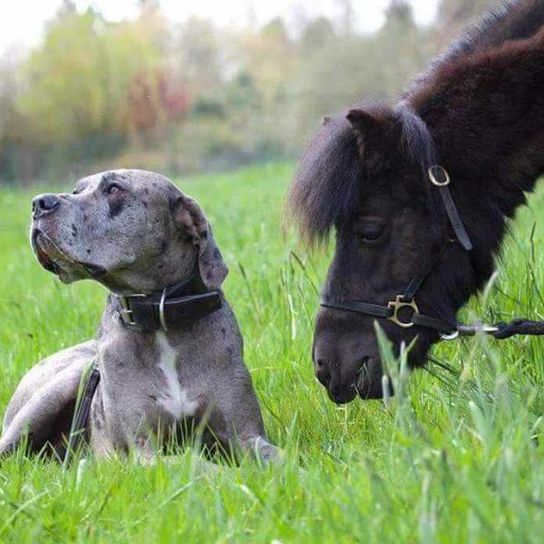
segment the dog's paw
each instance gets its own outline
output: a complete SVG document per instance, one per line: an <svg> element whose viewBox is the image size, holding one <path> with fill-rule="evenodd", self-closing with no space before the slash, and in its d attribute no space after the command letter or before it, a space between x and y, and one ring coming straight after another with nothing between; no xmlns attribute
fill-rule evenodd
<svg viewBox="0 0 544 544"><path fill-rule="evenodd" d="M265 464L281 464L285 459L285 452L281 449L268 442L264 437L259 436L250 440L252 452L257 460Z"/></svg>

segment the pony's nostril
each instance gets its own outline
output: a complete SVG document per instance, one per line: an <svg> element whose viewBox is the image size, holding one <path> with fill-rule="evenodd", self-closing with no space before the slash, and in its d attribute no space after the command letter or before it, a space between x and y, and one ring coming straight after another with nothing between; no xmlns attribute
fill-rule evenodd
<svg viewBox="0 0 544 544"><path fill-rule="evenodd" d="M317 370L316 375L319 382L325 386L329 386L328 385L330 381L330 373L324 368L322 368Z"/></svg>

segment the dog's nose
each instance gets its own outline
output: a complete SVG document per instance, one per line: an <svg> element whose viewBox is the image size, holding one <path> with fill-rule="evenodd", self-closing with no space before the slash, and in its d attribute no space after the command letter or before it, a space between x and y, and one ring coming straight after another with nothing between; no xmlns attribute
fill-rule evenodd
<svg viewBox="0 0 544 544"><path fill-rule="evenodd" d="M60 203L60 199L56 195L52 194L42 194L35 197L32 201L32 208L33 216L37 218L50 213L58 207Z"/></svg>

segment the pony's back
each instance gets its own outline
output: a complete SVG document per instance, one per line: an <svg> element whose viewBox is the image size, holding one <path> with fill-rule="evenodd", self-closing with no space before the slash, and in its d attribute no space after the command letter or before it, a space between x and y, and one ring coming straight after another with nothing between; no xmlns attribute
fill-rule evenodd
<svg viewBox="0 0 544 544"><path fill-rule="evenodd" d="M452 63L467 56L496 47L509 40L520 40L529 38L544 26L544 0L507 0L504 5L489 12L474 24L465 29L459 37L441 54L436 57L425 71L417 77L404 96L408 96L418 89L439 67L447 63Z"/></svg>

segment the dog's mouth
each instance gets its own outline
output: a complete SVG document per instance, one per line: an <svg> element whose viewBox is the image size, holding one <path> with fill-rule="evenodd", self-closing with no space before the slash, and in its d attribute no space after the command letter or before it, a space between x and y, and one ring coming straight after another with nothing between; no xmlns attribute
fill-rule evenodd
<svg viewBox="0 0 544 544"><path fill-rule="evenodd" d="M59 265L55 262L50 254L52 255L51 249L55 249L57 253L62 253L52 241L41 231L35 228L32 232L31 239L31 244L35 254L39 262L43 268L57 275L60 273L61 269ZM67 260L70 260L66 257Z"/></svg>
<svg viewBox="0 0 544 544"><path fill-rule="evenodd" d="M60 277L64 273L69 274L70 271L77 271L82 269L90 276L96 280L107 274L107 270L100 266L91 263L76 261L59 248L57 244L48 236L38 228L34 228L31 237L31 245L38 260L42 267Z"/></svg>

